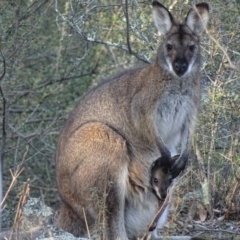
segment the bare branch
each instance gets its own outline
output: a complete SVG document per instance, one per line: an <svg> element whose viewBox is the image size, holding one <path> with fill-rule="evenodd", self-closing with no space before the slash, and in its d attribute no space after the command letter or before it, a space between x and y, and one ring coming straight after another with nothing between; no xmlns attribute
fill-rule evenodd
<svg viewBox="0 0 240 240"><path fill-rule="evenodd" d="M131 53L133 55L138 59L146 63L150 63L150 60L145 56L132 51L130 52L128 47L122 45L117 43L106 41L100 39L92 38L94 37L89 37L84 33L83 32L78 25L79 19L78 20L70 19L66 16L59 12L58 7L58 1L56 0L55 3L55 10L59 17L64 21L68 23L71 28L75 31L86 41L95 43L102 44L106 45L110 47L114 47L124 51L127 52ZM91 8L91 10L93 9L95 8Z"/></svg>
<svg viewBox="0 0 240 240"><path fill-rule="evenodd" d="M0 204L0 205L2 208L4 204L9 193L13 187L17 179L24 169L22 168L17 168L17 170L13 173L10 169L11 177L12 175L12 180L4 197L1 201Z"/></svg>
<svg viewBox="0 0 240 240"><path fill-rule="evenodd" d="M2 202L3 194L3 178L2 174L3 172L4 158L6 141L7 137L6 128L6 99L3 92L1 85L1 83L5 75L6 71L6 62L1 50L0 49L0 53L3 60L2 59L3 65L3 72L0 78L0 93L2 100L2 137L0 153L0 202ZM1 232L2 218L2 205L0 205L0 230Z"/></svg>
<svg viewBox="0 0 240 240"><path fill-rule="evenodd" d="M30 12L28 12L24 13L21 17L20 15L19 22L28 18L34 14L39 10L40 10L43 5L49 1L47 0L45 0L34 9ZM28 9L36 3L37 2L33 2L32 4Z"/></svg>
<svg viewBox="0 0 240 240"><path fill-rule="evenodd" d="M128 6L128 0L125 0L125 10L124 12L126 20L126 39L129 53L132 54L132 52L130 42L130 37L129 28L130 30L129 24L130 26L129 21Z"/></svg>
<svg viewBox="0 0 240 240"><path fill-rule="evenodd" d="M3 55L1 50L0 49L1 58L2 56L3 68L3 72L0 78L0 84L3 79L6 73L6 61Z"/></svg>

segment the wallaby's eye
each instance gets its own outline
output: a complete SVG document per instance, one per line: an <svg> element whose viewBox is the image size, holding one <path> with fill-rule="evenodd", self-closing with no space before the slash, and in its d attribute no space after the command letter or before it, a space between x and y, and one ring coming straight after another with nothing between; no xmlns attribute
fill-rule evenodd
<svg viewBox="0 0 240 240"><path fill-rule="evenodd" d="M154 183L158 183L158 179L156 178L153 179Z"/></svg>
<svg viewBox="0 0 240 240"><path fill-rule="evenodd" d="M195 49L195 45L190 45L189 48L189 49L192 53Z"/></svg>
<svg viewBox="0 0 240 240"><path fill-rule="evenodd" d="M171 44L167 44L166 47L168 51L171 51L173 47Z"/></svg>

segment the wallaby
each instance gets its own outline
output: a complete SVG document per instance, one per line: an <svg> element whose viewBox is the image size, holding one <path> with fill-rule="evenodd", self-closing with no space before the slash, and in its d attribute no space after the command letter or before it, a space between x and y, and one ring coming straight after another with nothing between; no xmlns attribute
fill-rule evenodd
<svg viewBox="0 0 240 240"><path fill-rule="evenodd" d="M96 226L103 229L103 239L116 240L135 239L143 234L145 222L149 223L157 211L153 203L156 198L152 191L150 182L151 166L155 159L161 157L163 165L170 165L171 156L176 155L180 149L180 155L176 162L171 169L173 179L184 169L187 161L190 143L194 128L200 97L200 86L199 75L201 63L200 44L200 36L207 25L209 8L208 3L200 3L194 6L188 13L183 23L178 23L167 9L157 1L153 1L153 16L155 24L162 37L162 42L157 53L156 61L144 67L131 69L101 83L82 97L69 117L59 139L56 154L56 173L57 183L62 202L57 225L77 236L87 236ZM130 234L133 229L138 229L136 235Z"/></svg>
<svg viewBox="0 0 240 240"><path fill-rule="evenodd" d="M157 224L155 228L152 233L152 237L153 239L159 236L157 234L158 229L162 229L167 220L169 209L171 207L172 203L174 188L174 183L176 180L172 178L171 171L171 166L173 166L177 159L178 159L179 155L175 155L177 156L172 157L170 167L165 165L162 165L161 157L154 162L151 171L151 185L153 189L154 194L155 194L159 201L158 206L159 210L161 208L165 199L168 193L168 197L165 209L159 217L156 223Z"/></svg>
<svg viewBox="0 0 240 240"><path fill-rule="evenodd" d="M154 215L161 206L165 199L169 187L172 183L173 179L171 173L171 168L174 164L177 159L178 159L178 155L171 158L170 164L166 164L162 161L162 157L158 158L151 166L151 172L150 185L152 189L146 197L145 199L146 203L136 204L129 204L128 206L128 202L126 202L125 213L125 218L126 228L127 234L129 239L134 240L138 238L143 235L145 229L145 233L148 227L148 226L153 219ZM168 212L165 212L166 217L161 216L161 220L158 221L159 222L161 221L163 226L167 219Z"/></svg>
<svg viewBox="0 0 240 240"><path fill-rule="evenodd" d="M151 172L151 185L154 193L160 201L164 201L165 197L166 199L167 191L173 180L173 178L171 172L171 168L179 157L179 155L175 155L177 156L172 157L170 161L170 165L163 165L163 163L161 157L156 160L152 165Z"/></svg>
<svg viewBox="0 0 240 240"><path fill-rule="evenodd" d="M170 167L165 165L162 165L161 157L154 162L151 169L151 184L153 191L156 196L158 200L158 209L162 208L163 207L163 211L160 212L161 214L158 218L154 225L156 224L152 232L151 237L152 240L162 240L166 238L166 236L162 236L158 234L158 231L163 228L167 220L169 214L169 210L173 207L174 191L175 191L176 179L173 179L171 173L170 169L174 164L177 159L178 159L179 155L177 155L171 158ZM198 237L182 236L167 236L167 239L172 240L205 240L203 239ZM167 197L166 202L167 200L166 205L165 202L165 198ZM165 204L165 208L163 205Z"/></svg>

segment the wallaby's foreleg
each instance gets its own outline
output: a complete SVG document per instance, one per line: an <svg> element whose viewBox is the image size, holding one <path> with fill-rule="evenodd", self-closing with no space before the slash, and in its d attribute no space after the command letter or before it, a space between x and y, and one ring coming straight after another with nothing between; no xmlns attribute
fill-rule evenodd
<svg viewBox="0 0 240 240"><path fill-rule="evenodd" d="M180 172L184 170L187 162L188 160L190 144L190 131L188 125L185 125L183 129L182 138L181 148L181 152L179 158L172 167L171 171L172 177L173 178L177 177L180 173Z"/></svg>

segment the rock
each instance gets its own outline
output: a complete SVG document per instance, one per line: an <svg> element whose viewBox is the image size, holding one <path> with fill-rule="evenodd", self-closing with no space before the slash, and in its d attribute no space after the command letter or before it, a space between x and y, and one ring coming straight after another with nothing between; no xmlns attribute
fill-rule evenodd
<svg viewBox="0 0 240 240"><path fill-rule="evenodd" d="M54 212L51 208L47 206L38 198L30 198L24 206L22 216L22 227L26 230L30 229L33 227L39 226L43 226L54 223Z"/></svg>
<svg viewBox="0 0 240 240"><path fill-rule="evenodd" d="M71 234L67 232L63 231L63 230L51 225L48 225L48 226L43 229L42 228L42 233L34 240L88 240L85 238L79 238L75 237Z"/></svg>
<svg viewBox="0 0 240 240"><path fill-rule="evenodd" d="M13 240L88 240L85 238L78 238L69 233L64 231L61 229L54 226L54 221L56 213L55 214L54 210L47 206L38 198L30 198L24 206L23 209L21 221L18 226L20 227L16 230L12 231L12 230L0 233L0 240L4 240L10 238Z"/></svg>

